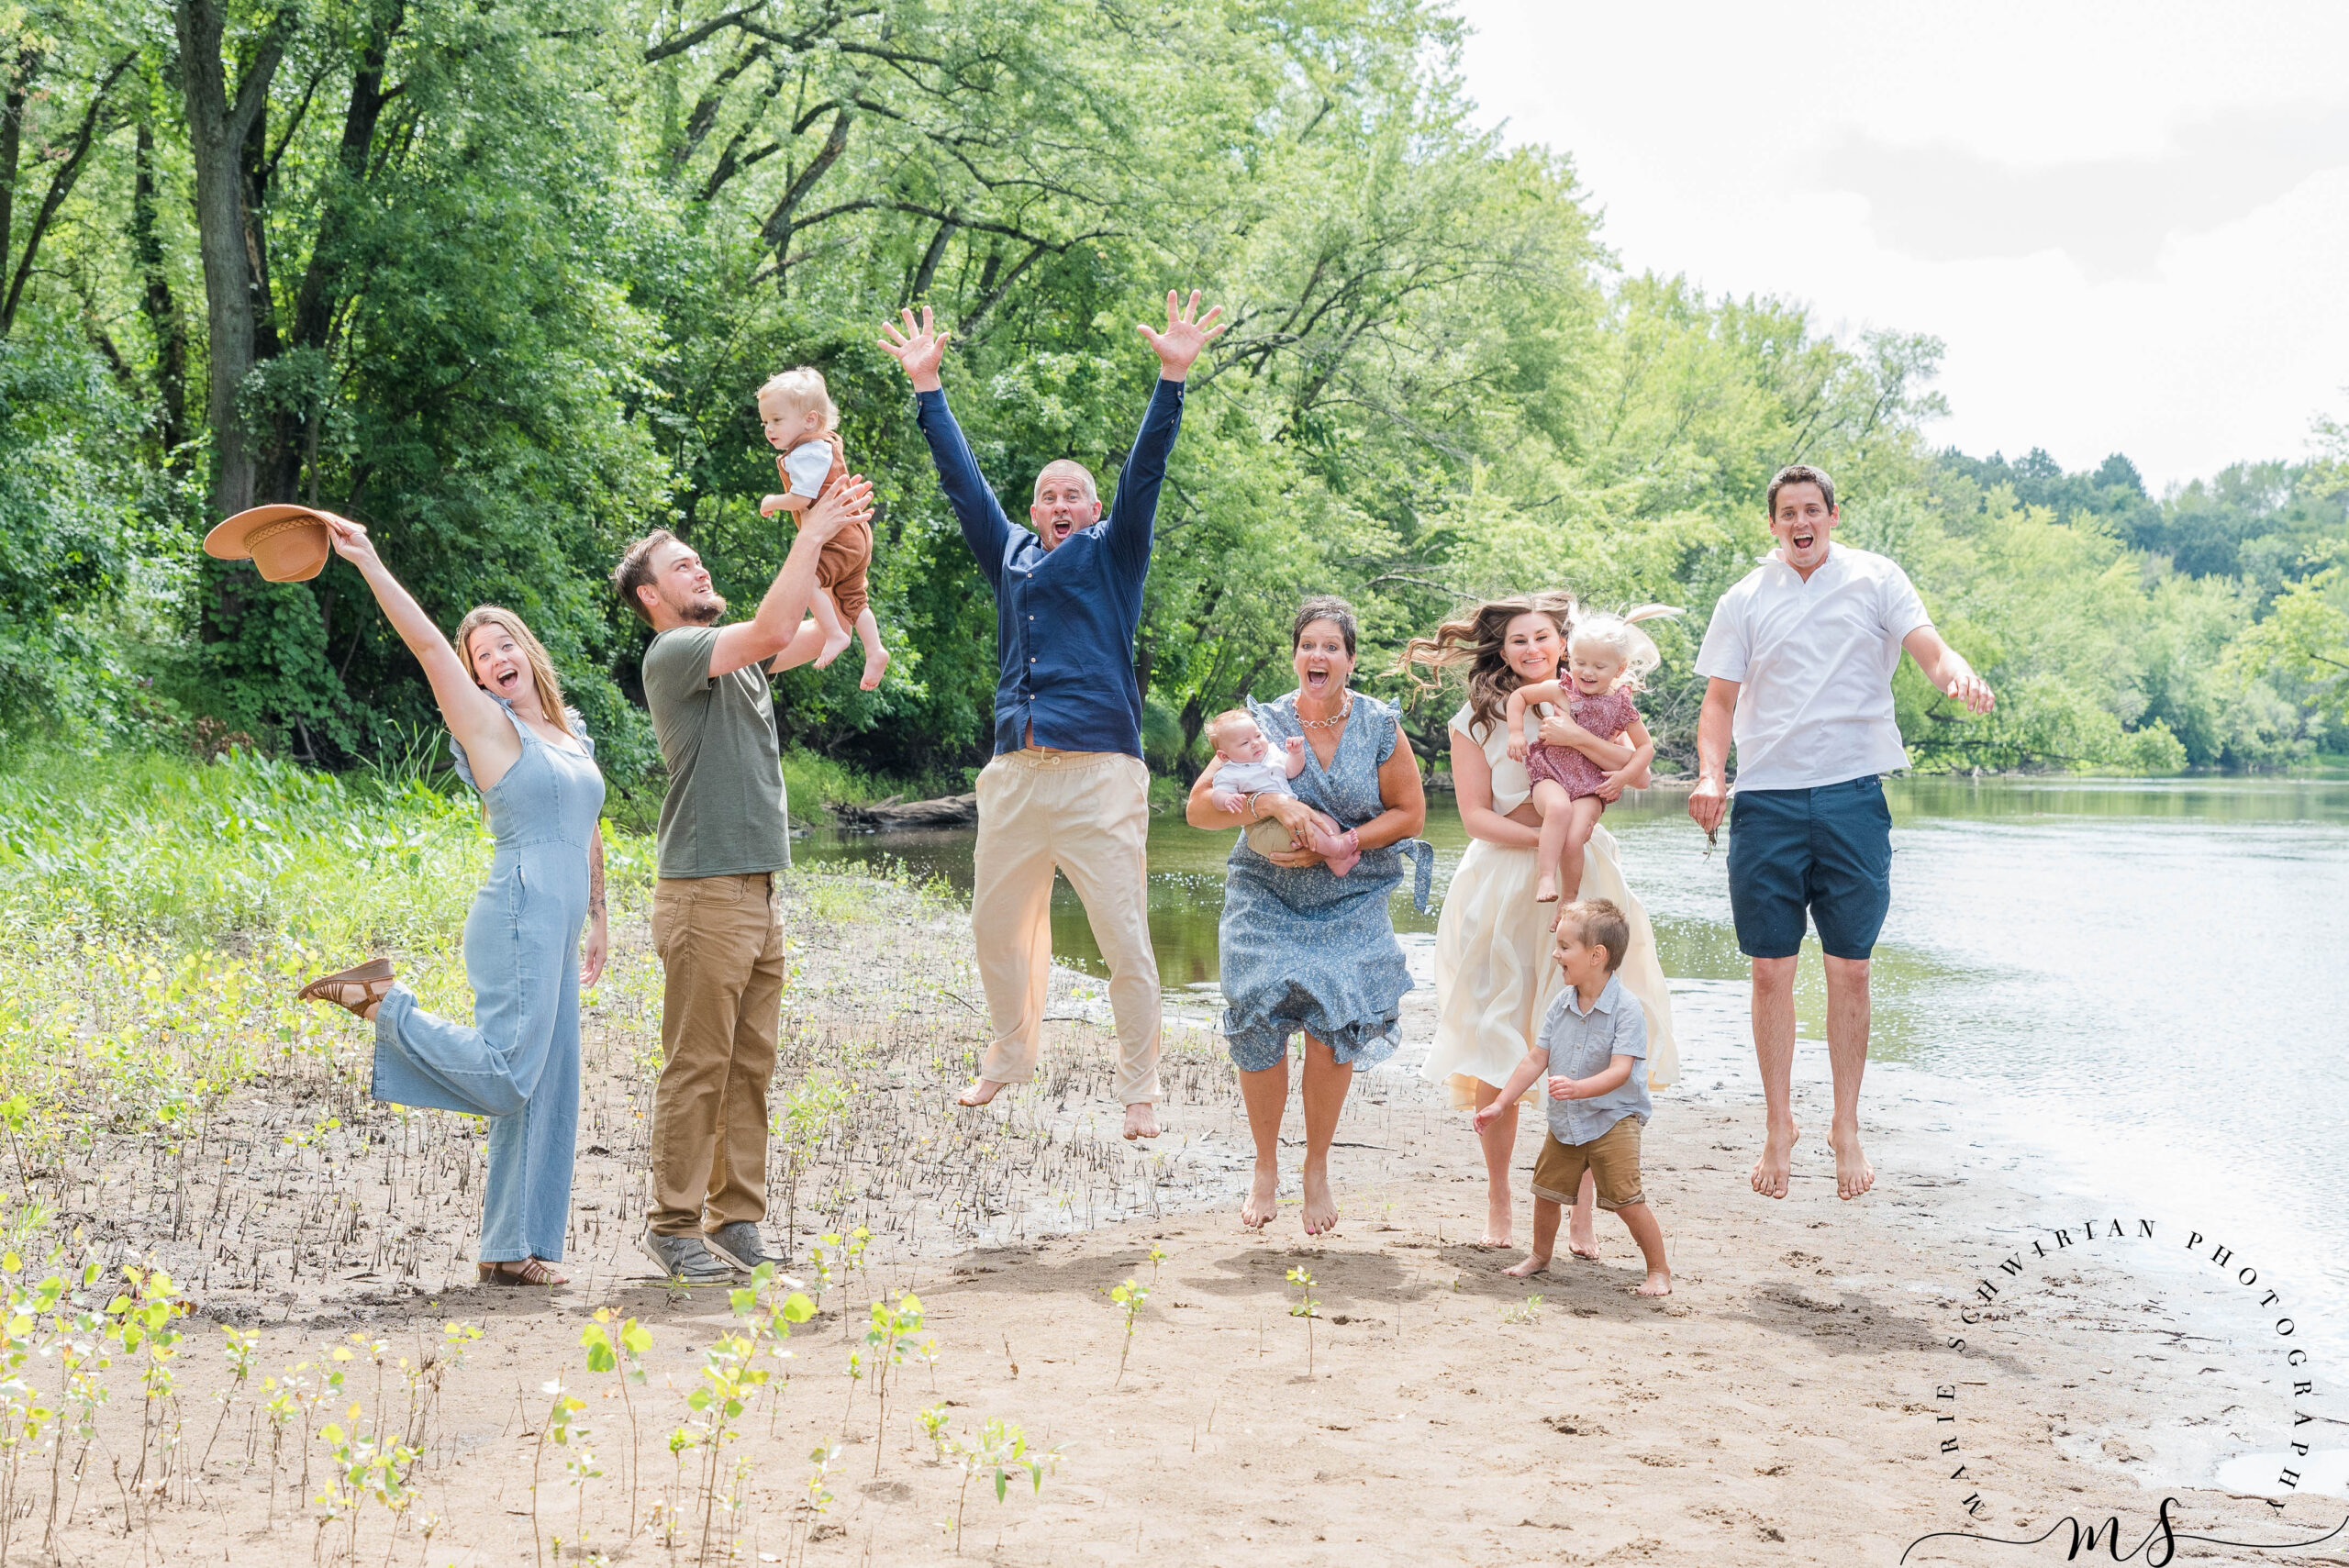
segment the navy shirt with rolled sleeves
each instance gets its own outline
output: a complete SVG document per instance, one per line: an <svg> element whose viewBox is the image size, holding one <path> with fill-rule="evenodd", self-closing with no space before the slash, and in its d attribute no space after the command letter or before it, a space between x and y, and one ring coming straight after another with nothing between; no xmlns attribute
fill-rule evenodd
<svg viewBox="0 0 2349 1568"><path fill-rule="evenodd" d="M1141 698L1132 657L1153 537L1155 506L1183 413L1184 384L1162 379L1158 383L1105 517L1047 551L1030 529L1014 526L987 485L941 390L918 393L917 417L968 545L995 592L997 605L999 676L995 706L996 753L1016 751L1031 743L1059 750L1117 752L1141 758Z"/></svg>

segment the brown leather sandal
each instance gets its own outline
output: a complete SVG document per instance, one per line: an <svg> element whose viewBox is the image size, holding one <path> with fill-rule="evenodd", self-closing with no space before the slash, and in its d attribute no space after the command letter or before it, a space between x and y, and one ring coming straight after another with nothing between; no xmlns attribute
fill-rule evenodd
<svg viewBox="0 0 2349 1568"><path fill-rule="evenodd" d="M518 1261L482 1262L477 1265L477 1277L480 1284L502 1286L531 1285L551 1287L566 1285L569 1279L542 1260L532 1257Z"/></svg>
<svg viewBox="0 0 2349 1568"><path fill-rule="evenodd" d="M394 965L388 958L376 958L353 967L312 980L297 992L297 1000L319 999L336 1005L365 1020L368 1016L366 1009L380 1003L394 980Z"/></svg>

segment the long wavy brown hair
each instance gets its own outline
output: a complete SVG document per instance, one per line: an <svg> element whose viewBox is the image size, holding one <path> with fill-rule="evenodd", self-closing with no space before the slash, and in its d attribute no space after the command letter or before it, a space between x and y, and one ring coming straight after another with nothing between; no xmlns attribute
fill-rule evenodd
<svg viewBox="0 0 2349 1568"><path fill-rule="evenodd" d="M1569 638L1579 606L1571 592L1560 589L1488 601L1477 606L1464 617L1442 623L1431 636L1414 638L1406 646L1394 673L1406 675L1423 691L1436 689L1450 673L1464 673L1472 725L1486 728L1504 720L1507 697L1523 682L1503 656L1509 624L1525 614L1543 614L1554 623L1563 640Z"/></svg>

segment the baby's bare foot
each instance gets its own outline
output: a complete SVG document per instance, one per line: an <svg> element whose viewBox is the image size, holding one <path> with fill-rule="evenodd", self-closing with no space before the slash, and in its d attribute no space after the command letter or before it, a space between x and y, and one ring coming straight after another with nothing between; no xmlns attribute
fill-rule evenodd
<svg viewBox="0 0 2349 1568"><path fill-rule="evenodd" d="M978 1077L957 1097L956 1104L964 1106L979 1106L988 1104L1008 1084Z"/></svg>
<svg viewBox="0 0 2349 1568"><path fill-rule="evenodd" d="M878 687L890 662L890 657L885 649L876 646L868 651L860 682L860 689L871 692Z"/></svg>
<svg viewBox="0 0 2349 1568"><path fill-rule="evenodd" d="M829 634L824 638L819 653L813 662L816 668L827 668L850 646L852 639L849 633L842 631L836 635Z"/></svg>
<svg viewBox="0 0 2349 1568"><path fill-rule="evenodd" d="M1241 1213L1243 1226L1252 1229L1260 1229L1269 1223L1276 1215L1278 1174L1276 1168L1259 1167L1255 1170L1250 1195L1243 1203Z"/></svg>
<svg viewBox="0 0 2349 1568"><path fill-rule="evenodd" d="M1558 898L1556 879L1550 875L1544 875L1538 880L1535 896L1537 903L1550 903L1556 902Z"/></svg>
<svg viewBox="0 0 2349 1568"><path fill-rule="evenodd" d="M1545 1272L1551 1260L1546 1255L1533 1254L1504 1271L1508 1276L1523 1278L1532 1276Z"/></svg>

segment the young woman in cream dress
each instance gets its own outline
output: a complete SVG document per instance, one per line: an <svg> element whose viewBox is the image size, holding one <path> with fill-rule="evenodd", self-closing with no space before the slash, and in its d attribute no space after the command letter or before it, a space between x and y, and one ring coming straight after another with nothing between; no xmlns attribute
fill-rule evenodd
<svg viewBox="0 0 2349 1568"><path fill-rule="evenodd" d="M1564 980L1549 955L1557 904L1536 903L1538 817L1530 803L1531 781L1525 763L1508 758L1504 704L1516 686L1556 679L1575 608L1571 594L1550 592L1486 603L1408 647L1404 665L1431 678L1450 670L1465 673L1469 699L1451 719L1449 736L1456 802L1470 842L1444 896L1435 951L1438 1028L1423 1075L1449 1086L1456 1108L1483 1108L1531 1047L1539 1020ZM1642 1005L1650 1036L1649 1086L1665 1088L1677 1078L1670 1001L1648 915L1625 883L1615 841L1602 823L1591 831L1580 890L1560 889L1562 900L1605 897L1618 904L1631 924L1631 942L1619 976ZM1513 1212L1508 1169L1519 1121L1513 1106L1479 1133L1488 1175L1488 1218L1482 1246L1510 1245ZM1542 740L1575 748L1609 771L1624 766L1632 749L1593 736L1561 713L1543 716ZM1595 1258L1592 1187L1587 1176L1570 1219L1569 1242L1576 1255Z"/></svg>

